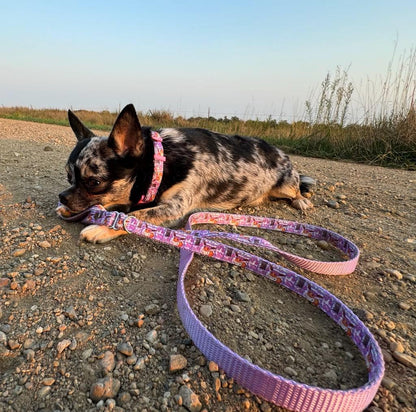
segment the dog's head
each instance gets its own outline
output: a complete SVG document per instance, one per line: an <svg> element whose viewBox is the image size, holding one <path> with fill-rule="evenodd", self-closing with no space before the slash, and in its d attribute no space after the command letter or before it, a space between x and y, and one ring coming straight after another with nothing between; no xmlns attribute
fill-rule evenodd
<svg viewBox="0 0 416 412"><path fill-rule="evenodd" d="M118 207L130 208L130 194L135 178L135 168L144 150L144 141L140 124L134 107L131 103L123 109L116 120L109 137L101 137L97 136L83 124L73 112L68 111L69 123L78 140L76 145L69 157L66 167L68 181L71 186L66 190L59 194L59 200L64 207L57 210L59 214L63 209L68 213L77 213L93 205L100 204L107 208Z"/></svg>

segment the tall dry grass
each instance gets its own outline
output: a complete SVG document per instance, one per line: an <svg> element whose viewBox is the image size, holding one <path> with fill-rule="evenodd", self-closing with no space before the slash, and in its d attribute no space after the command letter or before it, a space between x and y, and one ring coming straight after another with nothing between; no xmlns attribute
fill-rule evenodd
<svg viewBox="0 0 416 412"><path fill-rule="evenodd" d="M169 127L194 127L211 129L221 133L246 135L260 137L283 148L288 152L308 156L364 162L370 164L416 170L416 113L415 100L416 78L416 50L412 48L410 52L398 58L394 55L388 67L385 77L356 88L349 78L348 69L337 68L334 74L328 73L323 81L317 94L309 98L305 103L305 115L303 120L293 122L277 121L271 117L265 120L242 120L236 117L227 118L201 117L184 118L163 110L153 110L138 113L141 123L154 128ZM65 110L49 109L41 110L23 107L0 107L0 117L68 125L67 114ZM99 112L79 110L75 112L88 127L109 131L119 113L106 111ZM353 117L352 104L354 98L359 108L359 114Z"/></svg>

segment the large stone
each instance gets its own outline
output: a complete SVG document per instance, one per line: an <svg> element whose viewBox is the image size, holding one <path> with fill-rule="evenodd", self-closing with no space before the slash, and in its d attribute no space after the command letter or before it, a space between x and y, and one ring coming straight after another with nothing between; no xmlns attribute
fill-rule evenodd
<svg viewBox="0 0 416 412"><path fill-rule="evenodd" d="M100 364L101 368L104 373L108 373L112 372L115 366L115 358L114 354L110 351L107 351L104 353L104 357L101 359Z"/></svg>
<svg viewBox="0 0 416 412"><path fill-rule="evenodd" d="M182 399L183 406L184 406L191 412L198 412L202 409L202 405L200 401L198 396L189 388L185 385L183 385L180 389L179 394Z"/></svg>
<svg viewBox="0 0 416 412"><path fill-rule="evenodd" d="M90 391L90 397L94 402L98 402L98 401L116 397L120 388L120 381L109 376L99 380L92 385Z"/></svg>
<svg viewBox="0 0 416 412"><path fill-rule="evenodd" d="M182 369L186 368L187 364L187 360L183 355L177 354L172 354L174 355L170 355L169 370L171 372L175 372Z"/></svg>

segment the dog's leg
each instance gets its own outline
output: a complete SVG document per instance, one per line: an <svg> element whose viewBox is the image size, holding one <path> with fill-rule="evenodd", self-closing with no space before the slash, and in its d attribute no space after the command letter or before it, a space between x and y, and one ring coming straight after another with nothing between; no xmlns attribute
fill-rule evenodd
<svg viewBox="0 0 416 412"><path fill-rule="evenodd" d="M105 226L99 225L89 225L83 229L80 233L80 239L92 243L105 243L110 241L120 236L127 234L127 232L123 230L117 230L111 229Z"/></svg>
<svg viewBox="0 0 416 412"><path fill-rule="evenodd" d="M291 205L295 208L304 211L308 209L313 207L313 205L307 198L303 197L301 193L299 188L292 185L285 185L278 187L274 187L269 193L269 197L277 199L287 199L291 200Z"/></svg>

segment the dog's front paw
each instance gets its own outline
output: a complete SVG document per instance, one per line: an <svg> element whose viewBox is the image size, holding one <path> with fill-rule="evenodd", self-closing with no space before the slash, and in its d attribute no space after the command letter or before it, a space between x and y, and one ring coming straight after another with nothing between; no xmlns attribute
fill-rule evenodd
<svg viewBox="0 0 416 412"><path fill-rule="evenodd" d="M311 201L310 201L306 198L302 196L301 196L293 200L292 201L292 206L295 208L304 212L308 209L313 208L313 205Z"/></svg>
<svg viewBox="0 0 416 412"><path fill-rule="evenodd" d="M110 241L122 235L126 234L128 233L122 230L117 230L111 229L105 226L95 225L89 225L82 230L80 234L80 239L92 243L105 243Z"/></svg>

